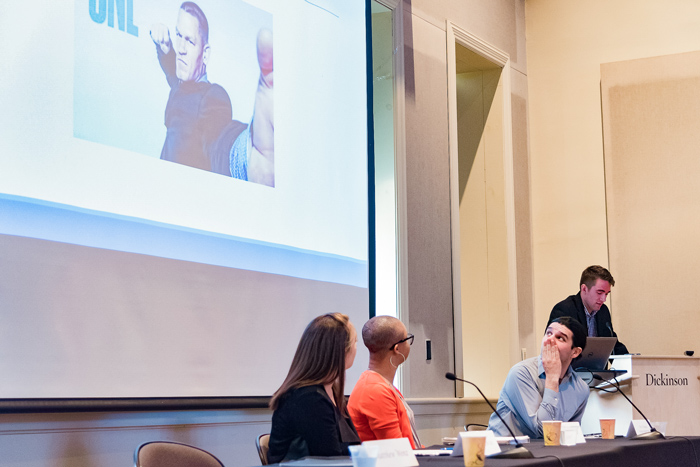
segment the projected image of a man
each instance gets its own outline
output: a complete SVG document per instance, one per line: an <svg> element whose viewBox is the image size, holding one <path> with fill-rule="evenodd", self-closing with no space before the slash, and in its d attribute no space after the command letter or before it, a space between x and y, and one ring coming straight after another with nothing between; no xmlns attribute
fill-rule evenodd
<svg viewBox="0 0 700 467"><path fill-rule="evenodd" d="M210 47L208 41L208 24L206 18L202 15L197 14L202 10L190 8L191 13L186 9L180 9L178 16L175 32L176 39L174 43L176 56L176 75L179 80L184 81L198 81L206 74L206 61L207 63Z"/></svg>
<svg viewBox="0 0 700 467"><path fill-rule="evenodd" d="M166 138L161 153L161 159L258 183L274 186L274 128L272 110L272 31L260 30L257 44L260 70L260 79L266 86L257 85L254 116L250 126L232 119L232 109L229 93L221 86L208 81L207 68L211 52L209 41L209 23L202 9L195 3L187 1L180 6L173 40L167 26L160 24L152 25L150 34L155 45L159 62L171 89L165 111Z"/></svg>

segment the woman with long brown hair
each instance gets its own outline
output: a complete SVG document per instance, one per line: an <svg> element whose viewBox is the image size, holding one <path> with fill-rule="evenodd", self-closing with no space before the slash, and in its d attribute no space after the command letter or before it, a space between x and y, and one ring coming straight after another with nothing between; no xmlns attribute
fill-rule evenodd
<svg viewBox="0 0 700 467"><path fill-rule="evenodd" d="M330 313L315 318L306 328L300 340L288 374L281 386L273 395L270 404L273 414L268 456L269 462L274 463L310 456L333 456L348 455L347 445L359 444L360 440L346 409L344 393L345 370L352 366L356 354L357 334L348 317L340 313Z"/></svg>

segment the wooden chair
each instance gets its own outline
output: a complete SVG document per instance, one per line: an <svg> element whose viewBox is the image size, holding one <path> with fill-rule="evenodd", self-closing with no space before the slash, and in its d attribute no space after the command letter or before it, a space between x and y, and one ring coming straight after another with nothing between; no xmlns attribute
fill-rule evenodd
<svg viewBox="0 0 700 467"><path fill-rule="evenodd" d="M256 439L256 446L261 462L262 466L268 465L268 455L267 457L269 446L269 442L270 434L260 434Z"/></svg>
<svg viewBox="0 0 700 467"><path fill-rule="evenodd" d="M223 463L213 455L202 449L192 446L180 443L167 441L153 441L151 442L146 442L137 447L134 454L134 463L135 467L224 467Z"/></svg>

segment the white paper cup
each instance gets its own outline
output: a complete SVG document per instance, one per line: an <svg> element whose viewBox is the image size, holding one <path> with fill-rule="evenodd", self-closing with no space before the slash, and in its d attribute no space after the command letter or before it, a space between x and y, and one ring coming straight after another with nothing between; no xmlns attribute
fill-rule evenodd
<svg viewBox="0 0 700 467"><path fill-rule="evenodd" d="M378 455L378 446L371 446L355 445L348 447L352 459L353 467L375 467Z"/></svg>

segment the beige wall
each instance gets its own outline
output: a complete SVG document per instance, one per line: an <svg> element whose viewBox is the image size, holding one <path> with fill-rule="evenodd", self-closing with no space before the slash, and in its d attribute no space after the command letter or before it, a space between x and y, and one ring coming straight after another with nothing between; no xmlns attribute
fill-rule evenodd
<svg viewBox="0 0 700 467"><path fill-rule="evenodd" d="M407 246L408 328L416 337L407 366L405 391L409 397L453 397L454 385L444 378L445 371L453 371L454 356L452 306L449 182L449 168L447 152L447 88L445 68L445 31L406 11L404 24L406 40L404 51L406 66L406 172ZM425 355L425 339L430 339L433 346L433 360L427 361Z"/></svg>
<svg viewBox="0 0 700 467"><path fill-rule="evenodd" d="M405 10L404 33L405 40L406 120L406 193L407 200L409 328L417 337L410 359L406 390L410 397L449 397L454 395L455 386L444 379L444 371L454 371L452 280L452 258L450 206L447 85L447 49L446 20L510 56L513 154L515 201L516 254L518 303L504 305L517 308L521 345L530 345L532 332L532 304L529 183L527 141L527 82L524 37L524 5L522 1L502 0L461 1L453 0L407 0L402 3ZM488 383L489 396L496 397L507 369L476 375L477 380L500 381L494 384ZM433 341L433 362L427 362L422 356L425 337ZM464 325L486 332L493 324L470 320L466 315ZM498 336L504 349L512 345L508 333ZM470 389L465 393L469 396L477 394Z"/></svg>
<svg viewBox="0 0 700 467"><path fill-rule="evenodd" d="M9 414L0 414L0 465L8 467L133 467L133 453L137 446L146 441L169 440L198 446L213 453L227 466L252 466L260 463L254 442L258 434L269 432L271 413L263 408L233 411L219 410L152 412Z"/></svg>
<svg viewBox="0 0 700 467"><path fill-rule="evenodd" d="M188 411L104 413L0 414L0 464L4 467L128 467L133 465L134 449L143 442L157 440L170 440L198 446L216 455L227 467L260 465L254 441L259 434L269 432L271 413L267 409L211 410ZM491 408L481 401L446 399L408 400L415 413L420 439L425 445L440 444L443 436L456 436L466 423L487 423Z"/></svg>
<svg viewBox="0 0 700 467"><path fill-rule="evenodd" d="M697 304L700 300L700 289L696 286L700 273L700 208L699 159L700 133L698 129L700 114L700 51L605 64L601 68L601 95L602 99L609 254L610 267L624 280L615 285L615 314L621 325L618 332L624 332L627 348L645 355L682 355L686 349L696 349L700 336L692 323L697 322Z"/></svg>
<svg viewBox="0 0 700 467"><path fill-rule="evenodd" d="M700 49L700 3L692 0L647 1L631 0L588 0L584 2L553 0L526 0L531 168L535 320L536 329L542 333L553 304L576 292L580 272L590 264L608 265L608 257L600 91L600 64L690 51ZM614 288L610 300L615 329L625 343L625 326L614 313L615 293ZM663 294L653 310L663 305ZM615 277L618 282L625 281L625 277Z"/></svg>

